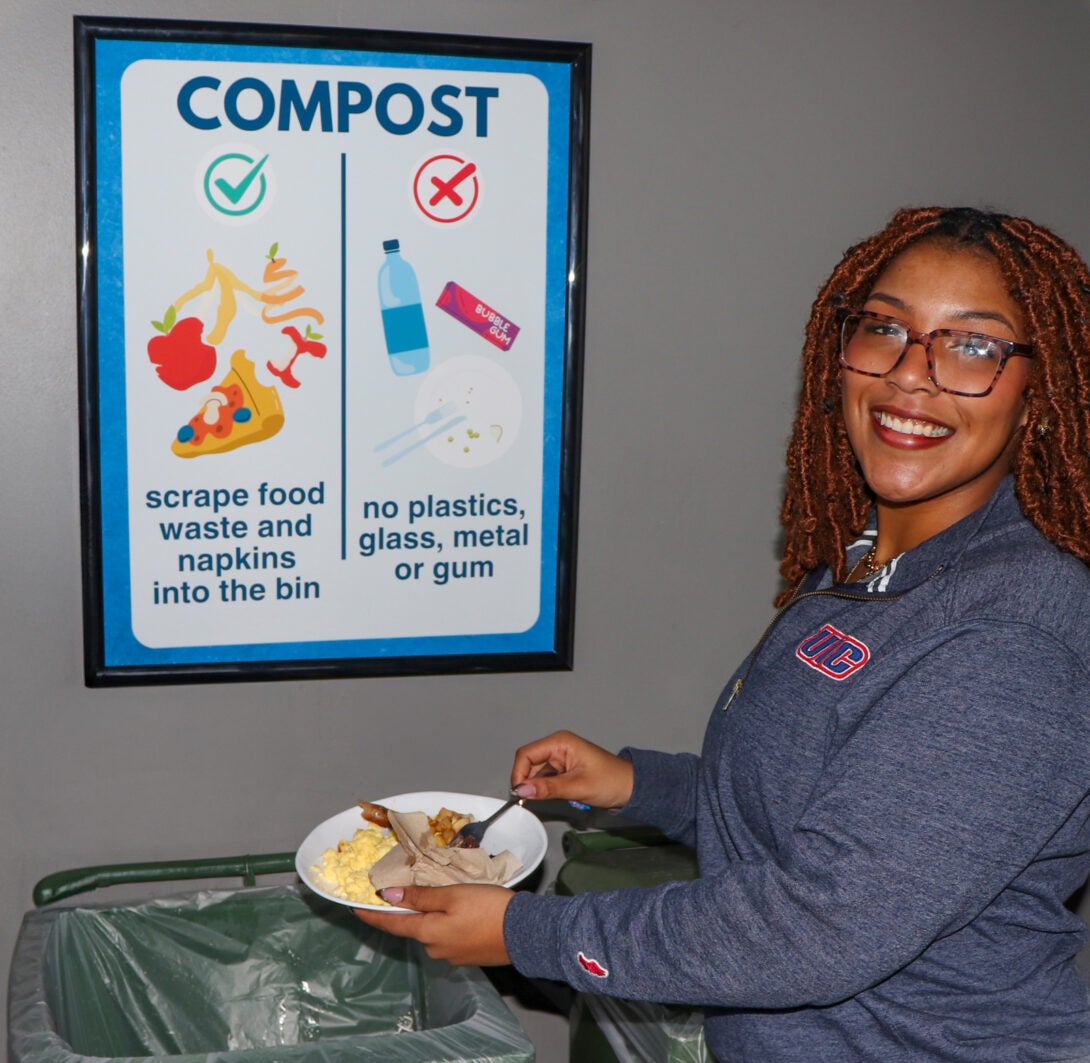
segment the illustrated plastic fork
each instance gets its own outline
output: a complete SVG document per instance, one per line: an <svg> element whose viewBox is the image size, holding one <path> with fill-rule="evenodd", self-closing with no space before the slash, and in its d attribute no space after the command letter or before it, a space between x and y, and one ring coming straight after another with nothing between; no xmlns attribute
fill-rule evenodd
<svg viewBox="0 0 1090 1063"><path fill-rule="evenodd" d="M448 402L429 412L423 420L401 431L381 442L374 447L374 452L380 452L399 440L417 430L430 424L435 424L454 413L457 407L456 402Z"/></svg>
<svg viewBox="0 0 1090 1063"><path fill-rule="evenodd" d="M386 467L401 459L411 452L427 443L456 425L467 420L463 414L451 419L418 440L382 461L382 466Z"/></svg>

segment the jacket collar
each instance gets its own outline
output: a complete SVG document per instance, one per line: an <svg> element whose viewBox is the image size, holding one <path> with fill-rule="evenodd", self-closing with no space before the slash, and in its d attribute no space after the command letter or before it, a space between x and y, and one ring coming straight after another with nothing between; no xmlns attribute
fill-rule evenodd
<svg viewBox="0 0 1090 1063"><path fill-rule="evenodd" d="M1013 476L1006 475L990 499L976 510L900 557L891 578L881 592L870 593L900 593L930 578L939 571L957 563L970 544L980 535L993 533L1014 524L1025 521L1014 493ZM871 532L876 528L876 513L872 509L867 526ZM859 584L845 585L867 593Z"/></svg>

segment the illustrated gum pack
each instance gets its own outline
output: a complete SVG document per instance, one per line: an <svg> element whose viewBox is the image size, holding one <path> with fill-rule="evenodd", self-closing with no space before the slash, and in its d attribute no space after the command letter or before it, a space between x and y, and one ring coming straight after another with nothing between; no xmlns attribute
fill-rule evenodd
<svg viewBox="0 0 1090 1063"><path fill-rule="evenodd" d="M518 326L453 281L449 281L443 288L436 305L501 349L508 351L520 331Z"/></svg>

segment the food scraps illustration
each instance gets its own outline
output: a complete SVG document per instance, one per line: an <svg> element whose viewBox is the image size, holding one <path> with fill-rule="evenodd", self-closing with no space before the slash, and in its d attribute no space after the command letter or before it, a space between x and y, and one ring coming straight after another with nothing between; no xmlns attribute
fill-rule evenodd
<svg viewBox="0 0 1090 1063"><path fill-rule="evenodd" d="M325 320L318 309L299 303L305 291L275 242L267 254L260 288L249 285L208 250L205 277L169 305L161 320L151 322L158 334L149 339L146 352L161 381L174 390L185 391L214 377L219 363L219 347L225 341L238 312L240 296L260 307L260 321L269 326L283 325L279 330L289 344L266 358L264 369L286 387L297 390L303 383L296 374L296 361L302 356L323 359L328 349L314 328ZM185 458L220 453L270 438L284 425L285 417L276 384L259 381L254 360L241 348L233 350L226 373L201 400L197 412L178 430L170 448L175 455ZM216 310L210 328L198 313L183 314L183 309L200 296L216 293Z"/></svg>
<svg viewBox="0 0 1090 1063"><path fill-rule="evenodd" d="M267 286L261 297L267 305L262 312L262 320L271 325L302 317L310 317L320 326L324 320L323 315L313 307L297 307L279 312L272 311L271 307L281 307L304 295L304 288L295 282L298 275L296 270L286 268L286 258L277 255L279 245L274 243L267 256L268 262L264 269L263 280ZM294 350L284 358L270 360L266 363L269 370L291 388L298 388L300 383L291 370L300 354L307 354L320 359L325 357L326 345L319 342L322 337L307 324L303 335L292 325L280 329L294 344Z"/></svg>

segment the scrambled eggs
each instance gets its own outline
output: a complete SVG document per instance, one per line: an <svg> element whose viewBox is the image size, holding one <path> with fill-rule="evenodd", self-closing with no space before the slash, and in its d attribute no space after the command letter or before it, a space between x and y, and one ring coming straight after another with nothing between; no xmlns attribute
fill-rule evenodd
<svg viewBox="0 0 1090 1063"><path fill-rule="evenodd" d="M352 840L339 842L336 848L328 848L322 855L320 863L313 868L327 883L332 893L347 900L362 904L384 904L372 886L369 875L370 870L377 861L399 843L394 833L369 824L355 832Z"/></svg>

